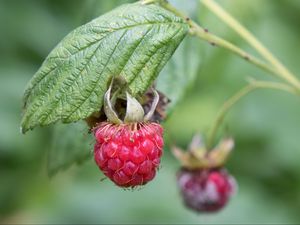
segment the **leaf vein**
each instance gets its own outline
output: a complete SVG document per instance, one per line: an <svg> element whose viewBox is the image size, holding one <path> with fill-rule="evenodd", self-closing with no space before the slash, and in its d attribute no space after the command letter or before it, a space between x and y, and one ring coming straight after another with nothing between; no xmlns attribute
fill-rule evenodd
<svg viewBox="0 0 300 225"><path fill-rule="evenodd" d="M95 90L96 87L99 82L99 79L100 81L102 75L109 63L112 57L120 43L124 36L126 35L127 31L125 31L119 39L113 50L108 59L103 69L99 75L98 74L98 78L88 96L74 109L66 119L67 120L84 104L90 97Z"/></svg>

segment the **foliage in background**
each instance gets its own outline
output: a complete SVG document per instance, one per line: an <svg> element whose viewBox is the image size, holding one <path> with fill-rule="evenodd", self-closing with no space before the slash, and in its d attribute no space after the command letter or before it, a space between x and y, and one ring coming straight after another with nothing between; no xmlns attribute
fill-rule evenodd
<svg viewBox="0 0 300 225"><path fill-rule="evenodd" d="M69 124L56 124L53 132L52 144L49 150L47 161L48 167L47 165L49 175L51 176L56 174L60 170L64 170L68 168L75 163L81 164L92 156L93 147L93 135L91 134L87 125L83 120L81 122Z"/></svg>
<svg viewBox="0 0 300 225"><path fill-rule="evenodd" d="M113 77L122 78L133 96L137 96L143 94L157 77L162 69L171 57L188 32L188 25L180 18L168 11L154 4L150 5L143 5L139 2L130 4L124 4L84 25L77 28L67 35L49 54L36 74L32 78L27 87L24 96L24 111L21 124L23 134L36 127L49 125L59 121L66 123L76 122L85 119L100 109L103 104L103 98Z"/></svg>
<svg viewBox="0 0 300 225"><path fill-rule="evenodd" d="M135 223L170 223L174 222L181 223L262 223L267 222L298 223L300 219L298 212L300 205L300 151L298 142L300 105L297 98L284 93L273 91L259 91L246 98L231 112L227 120L227 128L236 137L237 146L231 160L228 165L232 174L236 175L240 185L239 196L222 212L214 216L199 216L185 210L180 201L175 184L175 172L178 165L166 149L162 168L155 181L139 191L131 192L119 190L106 181L100 182L98 168L90 161L78 168L74 167L52 179L47 178L47 165L46 156L53 139L53 128L39 129L24 136L19 133L22 93L27 82L37 70L48 53L65 35L78 26L126 1L37 0L0 0L0 27L2 31L0 37L0 160L0 221L38 223L75 223L116 223L120 222ZM244 76L262 76L261 72L241 60L222 50L210 46L203 42L190 38L186 44L195 46L192 53L182 56L185 43L180 48L159 79L169 79L170 71L175 71L174 78L179 75L184 57L189 66L191 82L189 91L180 102L165 125L168 136L184 147L189 141L194 131L207 129L214 118L221 103L245 84ZM244 1L226 0L221 3L255 33L289 67L298 74L300 70L298 56L299 40L300 2L293 0L264 0ZM201 7L195 14L201 24L229 39L243 45L236 36ZM176 5L191 15L196 8L193 0L188 4L177 1ZM193 82L194 71L198 79ZM80 133L85 137L86 133L83 129ZM197 56L198 47L202 53ZM169 95L172 99L172 89ZM73 147L68 145L66 149Z"/></svg>

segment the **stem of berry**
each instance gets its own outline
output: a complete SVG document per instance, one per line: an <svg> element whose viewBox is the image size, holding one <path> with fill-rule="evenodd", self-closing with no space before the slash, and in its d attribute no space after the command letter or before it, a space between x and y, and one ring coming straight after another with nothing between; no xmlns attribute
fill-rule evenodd
<svg viewBox="0 0 300 225"><path fill-rule="evenodd" d="M201 2L208 7L216 14L220 17L232 27L254 47L269 63L267 63L256 57L246 52L237 46L232 43L225 40L211 33L206 29L203 28L195 22L174 7L165 0L153 0L149 3L158 3L164 8L172 12L176 15L184 19L190 27L190 35L195 36L203 40L208 42L214 46L218 46L228 50L244 59L245 60L275 76L285 81L295 88L300 92L300 81L281 64L255 37L234 19L230 15L225 13L223 9L211 0L205 0Z"/></svg>
<svg viewBox="0 0 300 225"><path fill-rule="evenodd" d="M208 9L220 18L220 19L234 30L254 48L266 61L260 59L248 53L232 43L221 38L209 32L174 7L165 0L141 0L142 4L152 4L156 3L185 20L190 27L190 35L195 36L203 40L208 42L214 46L218 46L228 50L244 59L257 67L286 82L286 83L267 82L265 81L256 81L252 82L231 98L224 104L220 111L209 135L207 146L208 150L212 148L218 129L222 123L226 114L232 106L236 103L243 97L254 90L259 89L275 89L287 91L298 96L300 95L300 82L297 77L288 70L278 59L243 26L227 12L212 0L200 0L201 3L205 5Z"/></svg>
<svg viewBox="0 0 300 225"><path fill-rule="evenodd" d="M277 74L282 78L300 90L300 82L296 77L296 76L289 71L263 44L255 38L255 36L227 12L215 2L212 0L201 0L200 2L204 5L212 12L231 28L245 40L255 49L256 49L259 54L263 57L278 70Z"/></svg>
<svg viewBox="0 0 300 225"><path fill-rule="evenodd" d="M191 27L190 34L197 37L201 38L203 40L207 41L214 46L218 46L225 49L229 50L233 53L241 57L245 60L251 63L272 75L276 76L277 72L274 68L270 66L261 60L250 54L233 44L208 32L209 31L201 27L197 24L193 22L192 21L193 27Z"/></svg>
<svg viewBox="0 0 300 225"><path fill-rule="evenodd" d="M296 95L300 94L293 88L288 85L280 83L274 82L262 81L258 81L252 80L249 85L248 85L235 94L235 95L226 101L221 108L214 122L211 130L208 136L207 147L208 150L211 150L214 145L214 142L216 138L217 132L220 127L221 126L224 119L229 110L240 100L245 96L255 90L260 89L273 89L285 91Z"/></svg>

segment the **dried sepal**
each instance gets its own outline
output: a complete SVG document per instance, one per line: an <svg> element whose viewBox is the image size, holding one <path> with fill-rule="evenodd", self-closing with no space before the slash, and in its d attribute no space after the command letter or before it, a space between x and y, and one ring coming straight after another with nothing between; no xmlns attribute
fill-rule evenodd
<svg viewBox="0 0 300 225"><path fill-rule="evenodd" d="M149 111L145 116L144 119L144 121L149 121L153 116L158 105L160 98L158 92L153 88L151 88L152 91L154 95L150 110Z"/></svg>
<svg viewBox="0 0 300 225"><path fill-rule="evenodd" d="M121 124L122 122L122 120L120 120L117 114L113 108L113 105L111 99L111 91L113 83L114 82L112 82L109 88L105 94L104 99L104 111L106 115L108 120L116 124Z"/></svg>
<svg viewBox="0 0 300 225"><path fill-rule="evenodd" d="M210 151L206 148L200 136L201 135L195 135L187 151L183 151L183 150L175 146L172 147L172 153L178 160L181 163L182 167L193 170L194 169L209 169L222 167L226 162L230 154L234 147L234 140L231 138L227 138L221 141L217 147Z"/></svg>
<svg viewBox="0 0 300 225"><path fill-rule="evenodd" d="M126 91L127 103L127 107L126 114L124 120L125 123L136 122L142 122L144 119L144 110L140 103L133 97L127 92Z"/></svg>

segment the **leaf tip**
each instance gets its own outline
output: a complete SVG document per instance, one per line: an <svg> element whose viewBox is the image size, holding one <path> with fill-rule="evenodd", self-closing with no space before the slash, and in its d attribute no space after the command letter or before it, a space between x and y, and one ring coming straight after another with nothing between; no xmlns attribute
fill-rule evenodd
<svg viewBox="0 0 300 225"><path fill-rule="evenodd" d="M34 127L29 125L27 121L26 122L25 117L23 117L21 122L20 131L21 134L26 134L27 132L28 131L33 129Z"/></svg>
<svg viewBox="0 0 300 225"><path fill-rule="evenodd" d="M25 134L24 127L21 126L20 128L20 132L21 134Z"/></svg>

